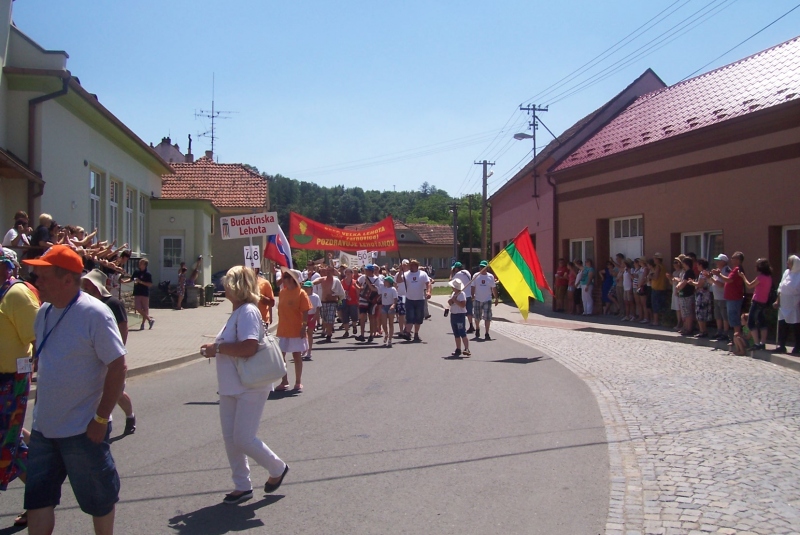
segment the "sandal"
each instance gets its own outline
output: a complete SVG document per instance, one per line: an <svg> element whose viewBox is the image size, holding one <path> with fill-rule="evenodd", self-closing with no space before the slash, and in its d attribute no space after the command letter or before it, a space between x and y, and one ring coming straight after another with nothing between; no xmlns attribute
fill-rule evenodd
<svg viewBox="0 0 800 535"><path fill-rule="evenodd" d="M27 511L24 511L24 512L18 515L15 519L13 523L14 526L26 526L28 522L27 513Z"/></svg>
<svg viewBox="0 0 800 535"><path fill-rule="evenodd" d="M295 384L293 390L294 391L299 393L303 392L303 385L301 384Z"/></svg>
<svg viewBox="0 0 800 535"><path fill-rule="evenodd" d="M284 385L283 384L276 387L275 386L274 391L284 392L288 390L288 384Z"/></svg>

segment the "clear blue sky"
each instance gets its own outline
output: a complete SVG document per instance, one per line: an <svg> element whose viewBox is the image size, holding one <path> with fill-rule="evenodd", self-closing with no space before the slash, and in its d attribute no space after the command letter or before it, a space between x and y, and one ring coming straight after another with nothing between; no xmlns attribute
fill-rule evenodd
<svg viewBox="0 0 800 535"><path fill-rule="evenodd" d="M516 110L521 103L551 106L541 119L557 134L598 107L650 67L668 84L676 83L795 7L799 0L626 0L538 2L520 0L367 2L275 1L141 0L130 2L95 0L16 0L12 15L18 27L44 47L69 52L68 68L90 92L145 141L156 143L169 134L184 152L191 133L195 156L210 148L210 140L197 135L211 128L209 119L195 119L195 111L211 109L212 72L216 79L216 109L236 112L217 122L216 154L221 162L244 162L262 170L328 186L340 184L380 190L412 190L427 182L456 196L480 191L480 169L472 161L485 158L496 162L488 191L494 191L530 158L531 141L514 141L512 135L526 128L526 115ZM710 70L800 35L799 8L740 47L703 69ZM661 13L658 17L589 70L549 95L541 93ZM601 71L605 78L573 95L557 95ZM538 135L540 149L552 138L541 126Z"/></svg>

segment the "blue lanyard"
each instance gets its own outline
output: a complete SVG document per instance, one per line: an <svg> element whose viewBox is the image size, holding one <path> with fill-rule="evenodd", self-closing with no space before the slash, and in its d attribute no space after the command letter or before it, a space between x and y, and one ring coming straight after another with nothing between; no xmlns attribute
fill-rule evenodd
<svg viewBox="0 0 800 535"><path fill-rule="evenodd" d="M51 329L45 333L41 343L38 347L35 353L35 358L38 358L46 343L51 334L59 324L79 298L81 292L77 293L67 306L62 314ZM46 329L47 319L48 315L53 307L52 303L45 311L43 324Z"/></svg>

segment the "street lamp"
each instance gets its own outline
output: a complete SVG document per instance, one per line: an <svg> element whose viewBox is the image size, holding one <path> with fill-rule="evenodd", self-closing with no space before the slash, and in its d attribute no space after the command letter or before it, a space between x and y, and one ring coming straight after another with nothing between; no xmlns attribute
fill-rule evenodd
<svg viewBox="0 0 800 535"><path fill-rule="evenodd" d="M532 134L522 133L517 133L512 137L516 140L533 139L534 136Z"/></svg>

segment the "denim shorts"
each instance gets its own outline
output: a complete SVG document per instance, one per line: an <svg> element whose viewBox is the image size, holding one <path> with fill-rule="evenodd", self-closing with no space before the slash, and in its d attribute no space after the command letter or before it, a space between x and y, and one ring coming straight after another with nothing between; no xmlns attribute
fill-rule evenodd
<svg viewBox="0 0 800 535"><path fill-rule="evenodd" d="M62 485L67 475L79 506L84 513L97 517L105 516L111 512L119 498L120 482L108 441L111 430L110 422L105 440L99 444L92 443L85 434L63 438L47 439L38 431L32 431L29 449L29 457L24 498L24 509L37 509L57 506L60 502Z"/></svg>
<svg viewBox="0 0 800 535"><path fill-rule="evenodd" d="M728 320L731 327L741 327L741 320L742 298L737 300L726 300L726 304Z"/></svg>
<svg viewBox="0 0 800 535"><path fill-rule="evenodd" d="M394 314L396 310L390 310L391 305L381 305L382 314L387 316L390 314Z"/></svg>
<svg viewBox="0 0 800 535"><path fill-rule="evenodd" d="M467 299L466 303L466 307L467 313L466 311L467 316L473 316L473 298L468 296Z"/></svg>
<svg viewBox="0 0 800 535"><path fill-rule="evenodd" d="M461 338L466 337L466 313L454 313L450 315L450 322L453 333L455 338Z"/></svg>
<svg viewBox="0 0 800 535"><path fill-rule="evenodd" d="M424 320L424 312L425 300L414 300L406 299L406 316L407 324L412 325L421 325Z"/></svg>

